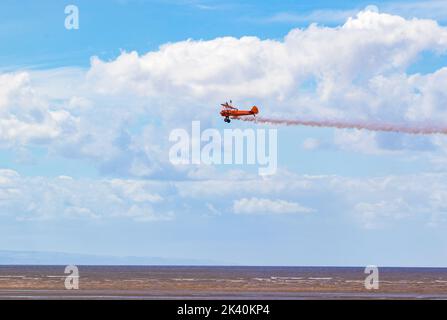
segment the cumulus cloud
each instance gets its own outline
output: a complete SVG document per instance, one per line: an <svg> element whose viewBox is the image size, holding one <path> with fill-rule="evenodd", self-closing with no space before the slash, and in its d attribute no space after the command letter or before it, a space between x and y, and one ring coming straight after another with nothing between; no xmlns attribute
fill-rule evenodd
<svg viewBox="0 0 447 320"><path fill-rule="evenodd" d="M312 109L323 104L332 98L332 108L337 109L351 108L347 102L357 102L352 108L357 109L369 107L357 104L361 99L372 93L364 90L358 84L367 84L372 80L379 82L382 78L374 78L379 75L385 76L386 81L389 72L399 74L422 52L426 50L444 52L447 46L447 30L431 20L406 20L401 17L367 10L359 13L356 17L348 19L341 27L326 28L313 25L306 29L293 29L282 41L272 40L261 40L256 37L243 37L239 39L227 37L206 41L185 41L164 45L157 51L140 56L136 52L122 53L115 61L105 62L93 57L88 76L97 91L102 93L131 92L147 96L166 94L170 97L174 91L184 98L225 97L230 91L234 97L243 99L256 98L273 98L282 101L294 98L293 102L305 102L296 99L303 95L299 90L306 80L313 78L317 83L316 95L306 96L307 99L318 98L322 101L315 106L303 106ZM344 87L354 89L350 91L339 91ZM337 102L346 102L338 106ZM334 51L338 54L327 54ZM277 104L270 109L278 108ZM362 100L363 104L369 100Z"/></svg>
<svg viewBox="0 0 447 320"><path fill-rule="evenodd" d="M151 221L170 220L174 218L173 213L157 209L157 204L163 203L164 199L157 193L157 188L154 184L128 180L104 180L74 179L68 176L61 176L56 178L42 177L24 177L11 170L0 170L0 215L13 217L18 220L86 219L102 219L125 218L137 221Z"/></svg>
<svg viewBox="0 0 447 320"><path fill-rule="evenodd" d="M234 201L233 205L233 209L234 213L239 214L282 214L305 213L309 213L314 211L313 209L305 207L295 202L291 202L283 200L278 200L262 199L253 197L255 198L244 198Z"/></svg>
<svg viewBox="0 0 447 320"><path fill-rule="evenodd" d="M0 74L0 143L5 146L24 145L32 143L40 144L57 139L64 134L74 130L77 123L77 119L64 109L51 108L48 101L32 88L30 84L30 73L22 72L20 73Z"/></svg>

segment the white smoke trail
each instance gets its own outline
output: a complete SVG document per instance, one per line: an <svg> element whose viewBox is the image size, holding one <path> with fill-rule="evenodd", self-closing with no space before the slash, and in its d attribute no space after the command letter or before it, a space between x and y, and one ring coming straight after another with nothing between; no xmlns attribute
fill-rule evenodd
<svg viewBox="0 0 447 320"><path fill-rule="evenodd" d="M402 125L382 123L362 122L336 121L325 120L319 121L293 120L261 118L262 117L254 118L249 117L245 118L239 118L240 120L274 125L299 126L322 127L345 129L356 129L373 131L392 132L423 135L438 134L447 134L447 125L443 126L421 125L417 126L411 125Z"/></svg>

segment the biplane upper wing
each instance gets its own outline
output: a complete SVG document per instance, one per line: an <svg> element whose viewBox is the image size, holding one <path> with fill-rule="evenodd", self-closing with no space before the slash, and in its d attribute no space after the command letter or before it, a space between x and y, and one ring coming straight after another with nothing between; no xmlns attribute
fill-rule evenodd
<svg viewBox="0 0 447 320"><path fill-rule="evenodd" d="M223 106L224 108L233 109L231 110L236 110L238 109L234 107L229 105L228 103L224 103L226 104L221 104L221 106Z"/></svg>

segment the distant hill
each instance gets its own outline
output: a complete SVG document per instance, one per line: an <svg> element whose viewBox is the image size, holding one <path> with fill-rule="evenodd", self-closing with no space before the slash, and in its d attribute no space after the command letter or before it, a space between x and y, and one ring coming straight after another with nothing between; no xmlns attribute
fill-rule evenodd
<svg viewBox="0 0 447 320"><path fill-rule="evenodd" d="M67 265L71 264L78 265L213 265L226 264L207 260L185 259L154 257L120 256L93 255L87 254L81 254L57 252L29 251L18 251L0 250L0 265Z"/></svg>

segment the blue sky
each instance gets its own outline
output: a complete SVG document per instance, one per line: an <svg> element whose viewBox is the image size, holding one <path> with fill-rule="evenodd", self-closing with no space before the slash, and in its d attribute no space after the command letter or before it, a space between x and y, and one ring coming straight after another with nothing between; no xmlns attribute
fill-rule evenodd
<svg viewBox="0 0 447 320"><path fill-rule="evenodd" d="M447 80L447 6L441 1L408 2L388 1L173 1L127 0L103 1L3 1L0 5L0 40L3 44L0 59L0 249L50 251L124 256L128 255L210 260L220 263L254 265L339 265L446 266L446 209L447 185L445 179L447 142L443 135L426 136L326 128L278 127L278 173L266 178L258 177L256 168L236 165L175 167L168 161L169 131L175 128L190 130L192 120L200 120L203 127L223 130L226 126L218 114L218 103L231 98L239 105L260 105L261 114L286 118L341 119L429 126L444 125L447 97L444 90ZM80 10L80 30L64 29L64 7L74 3ZM269 125L231 122L233 128L265 128Z"/></svg>

